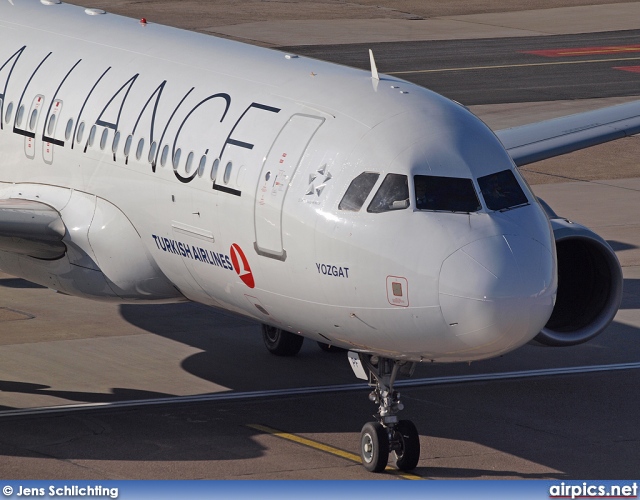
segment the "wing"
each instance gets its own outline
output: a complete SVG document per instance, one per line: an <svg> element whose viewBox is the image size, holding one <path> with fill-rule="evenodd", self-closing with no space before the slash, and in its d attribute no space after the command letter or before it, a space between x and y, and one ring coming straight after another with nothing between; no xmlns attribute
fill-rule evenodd
<svg viewBox="0 0 640 500"><path fill-rule="evenodd" d="M0 250L12 253L29 256L41 259L56 259L65 254L66 247L62 240L65 234L66 230L59 213L54 209L46 204L34 201L18 199L0 200Z"/></svg>
<svg viewBox="0 0 640 500"><path fill-rule="evenodd" d="M633 102L568 116L501 130L495 132L518 167L524 165L617 139L640 133L640 101Z"/></svg>

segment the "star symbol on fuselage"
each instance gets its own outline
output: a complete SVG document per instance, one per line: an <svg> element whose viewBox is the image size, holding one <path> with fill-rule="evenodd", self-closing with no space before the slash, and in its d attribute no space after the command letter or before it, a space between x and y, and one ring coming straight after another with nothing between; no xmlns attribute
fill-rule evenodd
<svg viewBox="0 0 640 500"><path fill-rule="evenodd" d="M309 175L309 183L308 188L305 194L308 195L315 195L319 197L323 191L326 186L327 182L333 178L330 172L328 172L326 163L317 170L313 173Z"/></svg>

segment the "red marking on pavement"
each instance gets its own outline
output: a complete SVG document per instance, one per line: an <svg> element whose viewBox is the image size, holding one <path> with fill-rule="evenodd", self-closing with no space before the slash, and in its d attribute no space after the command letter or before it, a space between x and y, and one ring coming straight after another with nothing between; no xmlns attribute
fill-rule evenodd
<svg viewBox="0 0 640 500"><path fill-rule="evenodd" d="M250 266L246 257L240 246L235 243L231 245L230 251L232 263L234 269L240 278L248 287L253 289L255 286L255 281Z"/></svg>
<svg viewBox="0 0 640 500"><path fill-rule="evenodd" d="M640 66L623 66L621 67L613 67L613 69L619 70L636 73L640 73Z"/></svg>
<svg viewBox="0 0 640 500"><path fill-rule="evenodd" d="M587 47L577 48L568 48L526 51L520 53L523 53L546 57L571 57L593 55L598 55L615 54L636 52L640 52L640 44L638 45L610 46Z"/></svg>

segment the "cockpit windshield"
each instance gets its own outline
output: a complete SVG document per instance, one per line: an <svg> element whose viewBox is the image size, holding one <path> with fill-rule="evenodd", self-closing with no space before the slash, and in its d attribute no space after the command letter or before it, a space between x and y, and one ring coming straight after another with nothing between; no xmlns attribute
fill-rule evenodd
<svg viewBox="0 0 640 500"><path fill-rule="evenodd" d="M395 210L399 210L408 208L410 204L409 197L408 179L406 175L396 174L387 174L373 198L367 209L367 212L374 213L380 213Z"/></svg>
<svg viewBox="0 0 640 500"><path fill-rule="evenodd" d="M418 209L423 210L457 212L477 212L482 208L471 179L420 175L415 175L414 179L416 199L416 205Z"/></svg>
<svg viewBox="0 0 640 500"><path fill-rule="evenodd" d="M380 173L367 172L363 172L354 179L350 184L338 207L339 210L354 211L359 211L378 179Z"/></svg>
<svg viewBox="0 0 640 500"><path fill-rule="evenodd" d="M505 170L503 171L478 178L478 184L480 188L486 204L489 209L497 211L513 208L529 203L527 198L511 170Z"/></svg>

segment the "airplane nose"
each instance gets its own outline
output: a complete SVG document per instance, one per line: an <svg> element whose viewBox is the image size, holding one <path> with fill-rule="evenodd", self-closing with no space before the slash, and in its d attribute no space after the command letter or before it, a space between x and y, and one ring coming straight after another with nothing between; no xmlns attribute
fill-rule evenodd
<svg viewBox="0 0 640 500"><path fill-rule="evenodd" d="M540 331L551 315L557 285L552 252L536 240L523 235L502 235L480 239L468 244L457 250L444 261L439 278L439 296L441 311L449 332L455 339L455 354L465 353L465 357L475 353L477 359L498 355L526 343Z"/></svg>

